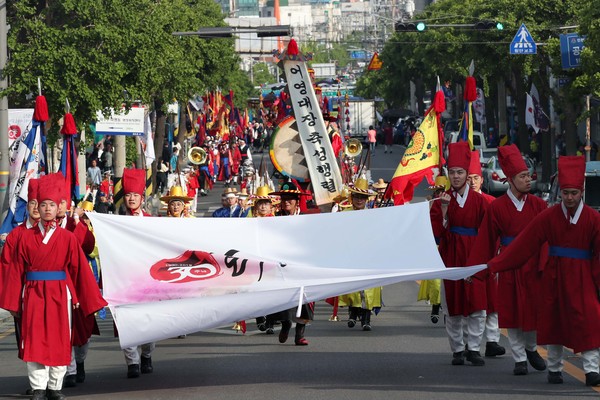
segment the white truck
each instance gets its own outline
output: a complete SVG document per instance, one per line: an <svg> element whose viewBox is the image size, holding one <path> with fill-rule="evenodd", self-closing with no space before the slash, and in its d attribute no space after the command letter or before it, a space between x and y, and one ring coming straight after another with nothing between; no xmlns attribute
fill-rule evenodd
<svg viewBox="0 0 600 400"><path fill-rule="evenodd" d="M375 100L349 100L347 108L344 101L342 101L340 124L341 124L340 129L343 135L359 139L363 142L365 142L367 137L367 132L370 126L376 127ZM348 114L346 114L346 110L349 110ZM345 120L349 117L349 121Z"/></svg>
<svg viewBox="0 0 600 400"><path fill-rule="evenodd" d="M313 63L310 67L314 70L315 78L319 79L324 78L334 78L337 76L336 71L336 63Z"/></svg>

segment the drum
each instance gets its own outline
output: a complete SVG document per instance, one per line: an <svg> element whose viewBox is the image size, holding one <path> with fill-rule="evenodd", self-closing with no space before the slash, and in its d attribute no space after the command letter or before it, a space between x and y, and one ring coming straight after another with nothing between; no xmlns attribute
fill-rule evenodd
<svg viewBox="0 0 600 400"><path fill-rule="evenodd" d="M309 182L310 178L308 169L295 118L290 115L281 121L273 133L271 137L269 152L270 158L275 168L282 174L297 180L299 182Z"/></svg>

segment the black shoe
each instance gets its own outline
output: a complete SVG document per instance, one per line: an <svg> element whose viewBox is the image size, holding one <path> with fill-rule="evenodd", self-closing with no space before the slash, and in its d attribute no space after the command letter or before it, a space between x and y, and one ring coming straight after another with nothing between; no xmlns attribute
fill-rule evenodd
<svg viewBox="0 0 600 400"><path fill-rule="evenodd" d="M261 332L265 332L267 329L266 325L263 323L259 323L257 326L257 327Z"/></svg>
<svg viewBox="0 0 600 400"><path fill-rule="evenodd" d="M63 387L75 387L77 384L77 379L75 374L71 375L66 375L63 381Z"/></svg>
<svg viewBox="0 0 600 400"><path fill-rule="evenodd" d="M81 363L76 363L77 372L76 373L76 382L79 383L83 383L85 380L86 375L85 373L84 364L83 362Z"/></svg>
<svg viewBox="0 0 600 400"><path fill-rule="evenodd" d="M372 329L372 328L370 324L366 324L362 326L363 331L371 331Z"/></svg>
<svg viewBox="0 0 600 400"><path fill-rule="evenodd" d="M153 369L151 357L143 357L142 355L141 360L141 373L144 374L152 373Z"/></svg>
<svg viewBox="0 0 600 400"><path fill-rule="evenodd" d="M526 350L527 358L528 360L530 365L535 369L539 371L542 371L546 369L546 364L544 360L539 354L537 351L530 351Z"/></svg>
<svg viewBox="0 0 600 400"><path fill-rule="evenodd" d="M595 372L585 373L586 379L586 386L600 386L600 374L599 374Z"/></svg>
<svg viewBox="0 0 600 400"><path fill-rule="evenodd" d="M528 374L527 361L522 361L524 362L516 362L513 370L513 374L516 375L520 376L521 375L526 375Z"/></svg>
<svg viewBox="0 0 600 400"><path fill-rule="evenodd" d="M274 330L273 327L270 327L266 328L266 329L265 333L271 335L269 334L274 334Z"/></svg>
<svg viewBox="0 0 600 400"><path fill-rule="evenodd" d="M349 319L347 323L347 324L349 328L353 328L356 324L356 320L354 319Z"/></svg>
<svg viewBox="0 0 600 400"><path fill-rule="evenodd" d="M131 364L133 365L128 365L127 378L136 378L140 376L140 365L138 364Z"/></svg>
<svg viewBox="0 0 600 400"><path fill-rule="evenodd" d="M548 378L548 383L555 384L561 384L563 383L563 379L561 371L555 372L550 371L549 370L547 380Z"/></svg>
<svg viewBox="0 0 600 400"><path fill-rule="evenodd" d="M485 357L493 357L501 355L503 355L506 353L505 348L501 346L496 342L487 342L486 345Z"/></svg>
<svg viewBox="0 0 600 400"><path fill-rule="evenodd" d="M46 394L46 390L33 390L31 398L31 400L45 400L47 399Z"/></svg>
<svg viewBox="0 0 600 400"><path fill-rule="evenodd" d="M452 365L464 365L464 352L462 351L458 352L453 353Z"/></svg>
<svg viewBox="0 0 600 400"><path fill-rule="evenodd" d="M466 359L474 366L482 366L486 365L484 360L481 356L479 351L475 351L469 350L466 355Z"/></svg>
<svg viewBox="0 0 600 400"><path fill-rule="evenodd" d="M433 313L430 317L430 319L433 324L437 324L439 320L439 315L434 315Z"/></svg>
<svg viewBox="0 0 600 400"><path fill-rule="evenodd" d="M47 399L50 400L65 400L66 398L66 396L59 390L54 390L48 389L47 392Z"/></svg>

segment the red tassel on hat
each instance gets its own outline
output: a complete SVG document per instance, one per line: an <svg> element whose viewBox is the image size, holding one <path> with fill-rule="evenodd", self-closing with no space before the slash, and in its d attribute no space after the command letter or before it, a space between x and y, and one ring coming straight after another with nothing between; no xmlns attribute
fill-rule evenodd
<svg viewBox="0 0 600 400"><path fill-rule="evenodd" d="M288 45L287 54L295 56L299 54L299 51L297 43L294 39L291 39Z"/></svg>
<svg viewBox="0 0 600 400"><path fill-rule="evenodd" d="M464 99L469 102L473 102L477 99L477 95L476 82L475 78L471 76L467 76L465 84Z"/></svg>
<svg viewBox="0 0 600 400"><path fill-rule="evenodd" d="M66 113L64 116L63 121L63 125L61 129L60 133L66 135L76 135L77 133L77 128L74 119L73 115L70 113Z"/></svg>
<svg viewBox="0 0 600 400"><path fill-rule="evenodd" d="M49 119L48 112L48 108L46 100L44 96L40 95L36 97L33 119L40 122L45 122Z"/></svg>
<svg viewBox="0 0 600 400"><path fill-rule="evenodd" d="M433 104L433 108L437 114L440 114L445 111L445 98L444 93L441 89L435 93Z"/></svg>

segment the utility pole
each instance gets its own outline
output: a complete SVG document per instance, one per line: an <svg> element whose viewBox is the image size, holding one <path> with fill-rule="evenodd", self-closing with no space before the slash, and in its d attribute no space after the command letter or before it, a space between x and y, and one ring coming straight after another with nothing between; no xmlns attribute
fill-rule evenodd
<svg viewBox="0 0 600 400"><path fill-rule="evenodd" d="M9 165L8 130L8 98L5 96L0 99L0 220L3 220L8 209L8 201ZM6 7L6 1L0 2L0 90L3 91L8 88L8 82L4 72L6 67L7 59L7 30Z"/></svg>

